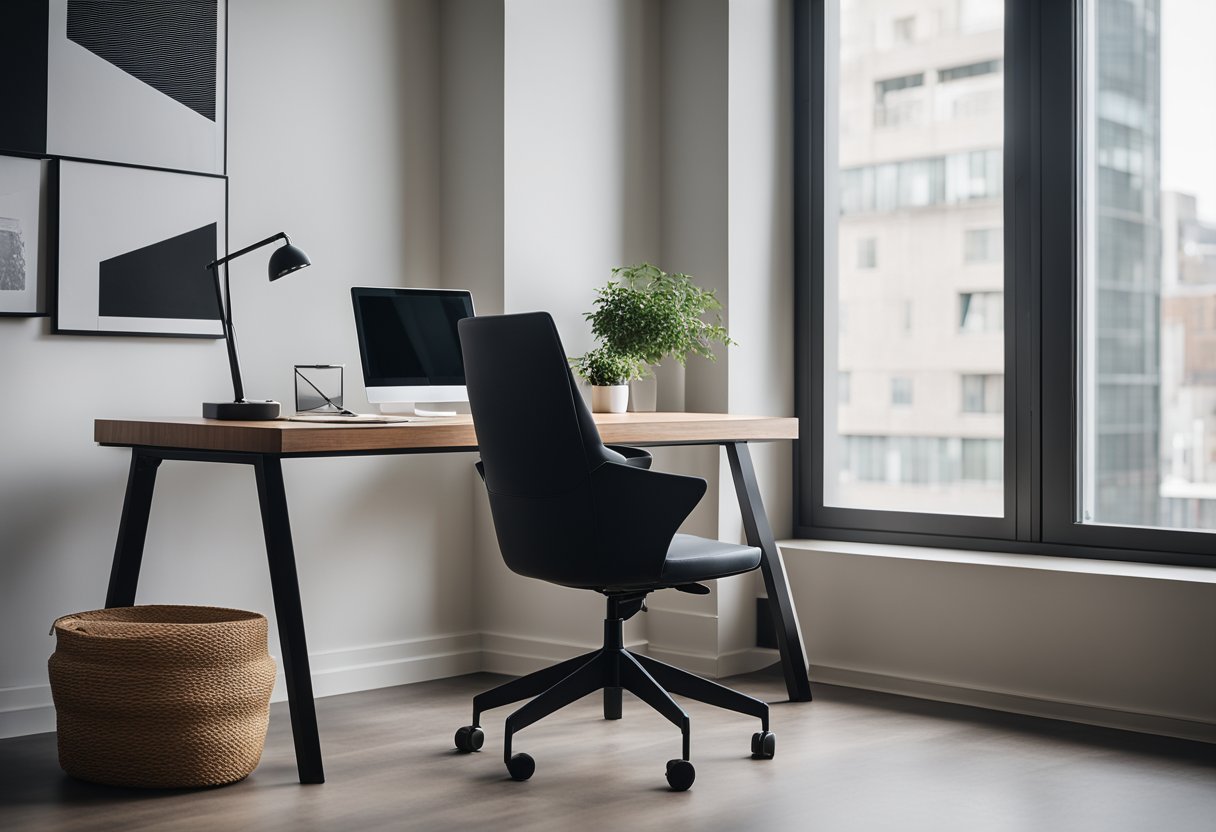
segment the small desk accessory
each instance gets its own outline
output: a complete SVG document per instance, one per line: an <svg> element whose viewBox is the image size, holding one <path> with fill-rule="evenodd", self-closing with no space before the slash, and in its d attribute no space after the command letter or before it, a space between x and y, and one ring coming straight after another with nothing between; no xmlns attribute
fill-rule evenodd
<svg viewBox="0 0 1216 832"><path fill-rule="evenodd" d="M351 415L355 414L343 406L344 378L344 364L316 364L314 365L294 365L295 401L295 408L298 414L313 413L321 413Z"/></svg>
<svg viewBox="0 0 1216 832"><path fill-rule="evenodd" d="M274 281L311 264L307 255L300 249L292 245L284 231L212 262L207 265L214 275L217 301L221 312L235 399L230 402L204 402L203 417L210 419L264 421L278 418L281 407L278 402L270 400L247 400L244 394L232 320L228 265L230 261L276 241L283 240L285 244L273 252L269 260L268 271L269 281ZM221 287L219 268L224 265L223 287Z"/></svg>

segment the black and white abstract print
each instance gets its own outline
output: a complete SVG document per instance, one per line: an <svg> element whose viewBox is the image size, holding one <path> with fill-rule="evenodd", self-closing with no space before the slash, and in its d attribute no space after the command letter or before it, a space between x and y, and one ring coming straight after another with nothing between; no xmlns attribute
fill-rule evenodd
<svg viewBox="0 0 1216 832"><path fill-rule="evenodd" d="M25 255L25 242L22 231L21 221L17 218L0 216L0 291L25 291L27 284L27 265Z"/></svg>
<svg viewBox="0 0 1216 832"><path fill-rule="evenodd" d="M45 207L45 164L42 160L0 156L0 315L28 315L41 313L41 257L43 216Z"/></svg>

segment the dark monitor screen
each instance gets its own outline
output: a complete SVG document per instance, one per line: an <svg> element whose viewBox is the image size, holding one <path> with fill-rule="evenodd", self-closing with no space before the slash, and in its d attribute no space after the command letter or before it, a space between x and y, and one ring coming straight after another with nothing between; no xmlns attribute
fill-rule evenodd
<svg viewBox="0 0 1216 832"><path fill-rule="evenodd" d="M474 315L470 292L459 290L377 288L355 287L351 289L365 384L369 387L392 387L466 384L457 327L458 320Z"/></svg>

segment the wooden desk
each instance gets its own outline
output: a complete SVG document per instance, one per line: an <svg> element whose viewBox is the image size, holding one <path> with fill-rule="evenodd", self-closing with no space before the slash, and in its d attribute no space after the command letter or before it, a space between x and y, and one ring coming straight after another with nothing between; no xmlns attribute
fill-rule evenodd
<svg viewBox="0 0 1216 832"><path fill-rule="evenodd" d="M226 422L192 418L144 420L95 420L95 441L104 446L131 447L132 458L106 600L106 607L134 605L157 470L163 460L247 464L253 467L257 484L300 781L319 784L324 778L296 566L281 461L294 458L477 451L477 442L471 418L465 415L414 422L355 426L294 422ZM696 413L595 414L597 426L605 443L640 446L725 445L749 545L762 548L761 568L773 615L787 690L791 701L811 700L805 653L782 562L762 503L747 442L797 439L797 419Z"/></svg>

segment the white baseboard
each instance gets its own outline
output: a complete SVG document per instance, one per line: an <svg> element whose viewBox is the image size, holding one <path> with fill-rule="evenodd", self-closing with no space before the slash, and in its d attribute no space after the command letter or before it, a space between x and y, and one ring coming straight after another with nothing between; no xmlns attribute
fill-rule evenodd
<svg viewBox="0 0 1216 832"><path fill-rule="evenodd" d="M4 738L55 731L55 714L49 684L31 686L0 688L0 738Z"/></svg>
<svg viewBox="0 0 1216 832"><path fill-rule="evenodd" d="M809 674L812 682L857 688L1001 711L1145 733L1216 743L1216 724L1167 715L1130 712L1097 705L1046 699L1009 692L970 688L919 679L893 676L861 670L812 664Z"/></svg>
<svg viewBox="0 0 1216 832"><path fill-rule="evenodd" d="M315 694L320 697L485 671L519 676L596 648L599 644L582 644L493 633L466 632L309 654ZM1161 714L1134 713L1090 704L1043 699L1010 692L977 689L850 668L813 665L810 672L811 681L1113 728L1216 743L1216 724ZM56 720L48 684L0 688L0 738L54 731ZM758 669L779 660L776 651L757 647L714 656L663 649L639 640L625 645L630 649L709 677L723 677ZM280 678L274 697L276 701L285 698Z"/></svg>
<svg viewBox="0 0 1216 832"><path fill-rule="evenodd" d="M774 648L767 648L753 647L724 653L719 658L719 672L718 677L722 678L756 671L780 662L780 652Z"/></svg>
<svg viewBox="0 0 1216 832"><path fill-rule="evenodd" d="M390 642L362 647L310 652L310 665L315 697L322 697L468 674L481 670L481 633L466 632ZM285 701L286 693L280 665L280 671L271 701Z"/></svg>
<svg viewBox="0 0 1216 832"><path fill-rule="evenodd" d="M600 644L584 644L487 632L482 634L482 667L484 671L518 676L533 672L553 664L601 648ZM652 654L645 640L635 640L624 645L631 651L647 654Z"/></svg>
<svg viewBox="0 0 1216 832"><path fill-rule="evenodd" d="M352 648L311 652L310 661L315 697L322 697L473 673L482 669L481 633L469 632L398 641ZM49 684L0 689L0 738L55 731L55 714ZM282 701L286 699L281 660L274 655L280 670L271 701Z"/></svg>
<svg viewBox="0 0 1216 832"><path fill-rule="evenodd" d="M780 660L778 651L766 648L748 648L715 655L675 650L650 643L647 653L654 658L708 678L723 678L762 669Z"/></svg>

